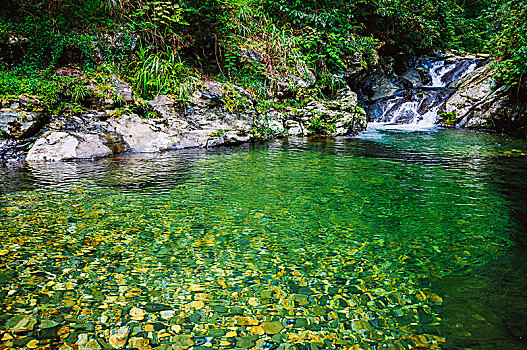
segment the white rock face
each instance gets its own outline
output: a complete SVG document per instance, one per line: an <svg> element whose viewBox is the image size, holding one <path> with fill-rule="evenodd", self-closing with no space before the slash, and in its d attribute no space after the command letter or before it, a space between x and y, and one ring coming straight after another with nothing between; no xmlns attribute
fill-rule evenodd
<svg viewBox="0 0 527 350"><path fill-rule="evenodd" d="M89 159L96 158L105 157L113 153L103 142L98 135L94 134L79 134L78 136L79 142L76 148L76 158L83 159Z"/></svg>
<svg viewBox="0 0 527 350"><path fill-rule="evenodd" d="M45 134L37 140L26 156L26 160L35 162L48 161L59 161L73 159L89 159L109 156L112 152L101 140L98 135L92 134L73 133L61 132L50 132Z"/></svg>
<svg viewBox="0 0 527 350"><path fill-rule="evenodd" d="M288 135L303 136L306 132L300 123L296 121L291 120L287 120L286 123L286 128L288 132Z"/></svg>
<svg viewBox="0 0 527 350"><path fill-rule="evenodd" d="M275 133L278 134L282 134L285 130L283 125L280 121L276 120L271 120L269 123L268 127Z"/></svg>
<svg viewBox="0 0 527 350"><path fill-rule="evenodd" d="M204 148L248 142L253 138L255 121L260 115L254 110L233 112L221 106L221 90L211 88L206 91L199 90L195 97L196 102L185 114L178 111L176 102L167 96L159 96L150 102L150 107L156 112L157 118L144 119L135 114L106 118L104 113L100 114L94 113L81 116L71 116L66 119L58 119L49 126L49 131L43 133L27 154L26 160L32 162L99 158L128 151L140 153L152 153L170 149L175 149L204 147ZM358 121L364 119L356 110L357 98L355 93L348 91L338 101L312 102L302 112L302 118L292 120L280 113L269 114L265 120L265 127L276 135L296 135L305 136L311 134L307 127L312 118L319 117L335 125L335 129L326 134L346 135L355 131Z"/></svg>
<svg viewBox="0 0 527 350"><path fill-rule="evenodd" d="M469 74L461 80L457 88L456 92L451 95L444 104L443 111L449 113L454 112L458 118L467 116L467 115L476 104L485 100L492 93L494 84L494 78L493 74L488 74L489 67L484 66Z"/></svg>
<svg viewBox="0 0 527 350"><path fill-rule="evenodd" d="M174 147L178 140L175 135L171 135L166 131L149 120L145 120L136 115L127 115L116 120L112 120L111 123L117 133L121 135L131 150L135 152L152 153L172 148Z"/></svg>

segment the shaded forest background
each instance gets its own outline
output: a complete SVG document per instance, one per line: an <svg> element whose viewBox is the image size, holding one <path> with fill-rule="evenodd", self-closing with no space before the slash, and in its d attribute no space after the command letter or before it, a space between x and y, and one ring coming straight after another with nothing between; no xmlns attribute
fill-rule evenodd
<svg viewBox="0 0 527 350"><path fill-rule="evenodd" d="M130 84L138 96L147 99L161 93L173 95L182 101L206 79L219 80L234 90L242 88L263 103L277 103L277 95L296 101L302 101L302 94L330 95L343 85L351 72L372 70L381 65L383 56L409 57L437 50L456 50L475 53L487 53L496 59L499 84L512 85L521 90L526 89L527 57L527 3L522 0L362 0L352 1L330 0L21 0L4 0L0 10L0 98L23 94L38 95L53 102L66 101L70 109L88 93L85 82L92 81L100 87L108 83L111 76L118 76ZM239 96L232 94L232 104L243 103ZM54 108L64 108L64 103L55 103ZM294 88L301 84L309 86L300 90ZM287 90L298 91L291 96Z"/></svg>

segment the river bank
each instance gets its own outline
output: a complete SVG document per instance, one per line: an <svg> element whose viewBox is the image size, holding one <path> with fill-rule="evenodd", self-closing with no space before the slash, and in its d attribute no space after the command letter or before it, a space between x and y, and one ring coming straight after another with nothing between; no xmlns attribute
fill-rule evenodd
<svg viewBox="0 0 527 350"><path fill-rule="evenodd" d="M82 100L87 111L78 114L50 115L40 108L39 101L23 96L17 99L1 101L0 125L3 140L0 140L0 160L5 161L56 161L82 159L94 159L129 152L157 152L166 150L198 147L206 148L288 136L351 136L365 129L368 121L397 125L417 123L453 127L469 128L509 133L523 137L527 130L524 125L526 104L516 103L511 97L512 89L504 87L496 88L492 60L471 56L439 53L434 55L416 57L399 64L392 56L379 63L383 70L366 74L362 71L348 77L348 86L340 91L333 100L309 99L300 107L257 108L250 94L240 88L233 92L229 87L218 82L208 81L195 90L188 102L184 104L171 96L159 95L148 101L138 99L126 83L113 76L110 92L101 93L101 86L84 84L90 93ZM395 69L400 64L406 68Z"/></svg>
<svg viewBox="0 0 527 350"><path fill-rule="evenodd" d="M357 94L348 89L341 91L336 100L327 101L313 100L300 109L287 108L283 110L269 109L263 112L253 107L249 98L234 112L227 104L225 87L217 82L207 82L192 94L190 101L182 111L177 100L163 94L143 103L142 116L132 112L137 104L129 87L124 83L116 80L116 84L123 88L118 95L126 102L116 109L112 101L89 101L91 108L99 106L90 112L77 115L47 117L39 113L38 109L26 110L27 106L16 100L4 102L7 108L0 109L1 127L4 137L11 140L3 143L2 160L23 159L30 161L54 161L80 159L93 159L128 152L157 152L165 150L200 147L205 148L246 142L290 135L298 136L325 135L337 136L354 134L366 128L366 114L358 104Z"/></svg>

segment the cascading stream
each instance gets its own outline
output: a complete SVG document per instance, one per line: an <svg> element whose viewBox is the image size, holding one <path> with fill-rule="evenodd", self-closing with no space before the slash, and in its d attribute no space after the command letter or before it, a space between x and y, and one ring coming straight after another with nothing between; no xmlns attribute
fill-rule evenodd
<svg viewBox="0 0 527 350"><path fill-rule="evenodd" d="M432 80L432 85L429 87L445 87L451 82L458 79L475 70L477 66L478 62L475 60L460 60L462 59L451 62L447 61L449 60L437 61L432 63L429 68L429 73Z"/></svg>
<svg viewBox="0 0 527 350"><path fill-rule="evenodd" d="M372 127L399 128L411 129L414 128L427 128L435 126L438 116L438 112L440 108L453 91L447 87L453 82L459 79L473 71L478 67L479 60L473 59L445 59L432 62L427 66L430 79L430 85L426 85L415 88L399 90L391 96L378 100L369 108L370 114L373 120Z"/></svg>

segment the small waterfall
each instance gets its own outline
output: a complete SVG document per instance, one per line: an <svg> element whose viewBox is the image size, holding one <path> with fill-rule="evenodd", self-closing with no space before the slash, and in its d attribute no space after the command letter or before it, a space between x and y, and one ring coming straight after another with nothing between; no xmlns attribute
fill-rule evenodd
<svg viewBox="0 0 527 350"><path fill-rule="evenodd" d="M395 125L406 124L418 124L430 126L434 125L437 117L437 112L449 93L444 89L422 87L418 88L398 91L393 95L379 101L370 109L374 122L378 123Z"/></svg>
<svg viewBox="0 0 527 350"><path fill-rule="evenodd" d="M380 126L390 128L420 129L433 127L436 123L439 109L453 91L447 87L451 84L450 83L462 77L476 69L480 61L475 59L444 59L425 64L432 85L425 85L420 87L409 89L404 89L397 91L392 95L378 100L368 108L370 117L373 121L371 126Z"/></svg>
<svg viewBox="0 0 527 350"><path fill-rule="evenodd" d="M478 64L478 60L463 60L459 59L448 63L447 60L440 61L436 61L431 64L429 68L429 73L431 77L432 81L431 87L446 87L448 83L458 79L467 74L475 70Z"/></svg>

